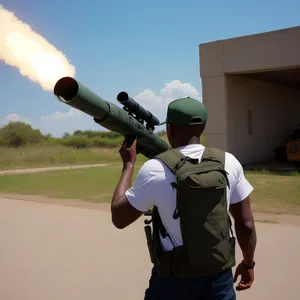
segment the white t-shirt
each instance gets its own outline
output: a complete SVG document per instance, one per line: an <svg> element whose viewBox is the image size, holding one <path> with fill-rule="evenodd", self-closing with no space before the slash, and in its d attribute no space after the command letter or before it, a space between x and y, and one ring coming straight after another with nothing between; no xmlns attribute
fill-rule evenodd
<svg viewBox="0 0 300 300"><path fill-rule="evenodd" d="M164 251L173 250L173 243L175 247L182 245L182 241L179 220L173 218L173 213L176 207L176 190L169 184L175 180L175 176L159 159L150 159L142 166L137 175L133 186L126 192L126 196L131 205L140 211L145 212L153 206L157 206L162 222L172 241L170 241L169 237L161 238ZM229 173L228 177L231 188L227 188L228 209L230 204L238 203L246 198L254 189L245 178L242 166L236 158L230 153L226 152L225 157L225 170ZM201 159L205 146L198 144L194 144L176 148L186 156Z"/></svg>

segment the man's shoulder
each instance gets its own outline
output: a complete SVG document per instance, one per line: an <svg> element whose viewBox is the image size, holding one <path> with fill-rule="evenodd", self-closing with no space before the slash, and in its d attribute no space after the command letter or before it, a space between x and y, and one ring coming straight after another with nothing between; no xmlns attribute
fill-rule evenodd
<svg viewBox="0 0 300 300"><path fill-rule="evenodd" d="M240 165L241 167L241 164L239 160L237 159L235 155L230 152L225 151L225 162L228 163L234 164L234 165L239 167Z"/></svg>
<svg viewBox="0 0 300 300"><path fill-rule="evenodd" d="M163 169L164 167L163 163L162 162L162 161L155 157L153 158L152 158L146 161L142 166L144 168L148 169L149 171L159 169Z"/></svg>
<svg viewBox="0 0 300 300"><path fill-rule="evenodd" d="M210 149L209 148L213 151L216 151L220 153L223 153L225 157L224 156L225 164L225 169L227 172L235 174L235 175L241 172L243 172L243 168L240 162L236 156L232 153L224 150L220 148L216 148L206 147L206 148Z"/></svg>
<svg viewBox="0 0 300 300"><path fill-rule="evenodd" d="M238 158L235 157L235 155L229 152L225 152L225 170L231 175L230 177L236 181L233 182L238 184L238 183L241 177L242 179L244 175L244 170L242 165L238 159Z"/></svg>
<svg viewBox="0 0 300 300"><path fill-rule="evenodd" d="M225 156L225 164L227 163L232 164L239 167L241 165L239 161L235 156L235 155L230 152L224 150L220 148L206 147L205 148L213 150L211 151L216 151L224 154Z"/></svg>
<svg viewBox="0 0 300 300"><path fill-rule="evenodd" d="M168 177L169 177L171 172L168 168L162 161L155 157L146 161L142 166L139 172L141 172L144 174L148 173L147 174L148 178L150 178L158 182L159 181L164 180Z"/></svg>

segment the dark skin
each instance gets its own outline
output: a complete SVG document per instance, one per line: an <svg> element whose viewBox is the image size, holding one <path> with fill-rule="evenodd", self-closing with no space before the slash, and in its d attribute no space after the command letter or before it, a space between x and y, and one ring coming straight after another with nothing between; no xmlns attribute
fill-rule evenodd
<svg viewBox="0 0 300 300"><path fill-rule="evenodd" d="M250 198L248 197L239 203L230 205L230 212L235 222L235 230L238 242L242 251L244 260L237 266L234 278L235 283L240 275L241 279L236 287L237 291L245 290L250 288L254 281L254 269L248 269L253 267L254 261L254 254L256 246L257 241L255 225L250 203Z"/></svg>
<svg viewBox="0 0 300 300"><path fill-rule="evenodd" d="M128 226L142 216L143 212L137 210L130 204L125 195L125 193L131 186L132 182L132 178L136 160L136 139L130 148L125 148L125 140L119 152L123 162L123 167L120 179L115 189L112 200L111 205L112 221L115 226L119 229L123 229Z"/></svg>
<svg viewBox="0 0 300 300"><path fill-rule="evenodd" d="M249 289L253 283L254 279L254 268L250 269L254 263L254 254L257 242L255 225L250 203L249 197L236 204L230 205L230 213L234 219L236 236L238 242L243 254L243 261L237 266L233 282L237 282L238 277L242 277L235 288L238 291ZM135 209L126 198L125 193L131 186L132 182L132 178L136 160L136 140L130 148L126 148L123 144L119 152L123 162L123 167L120 179L114 192L111 205L112 221L115 226L119 229L124 229L141 217L145 213ZM201 125L185 126L176 126L167 124L167 134L171 147L175 148L191 144L200 144L200 137L204 129Z"/></svg>

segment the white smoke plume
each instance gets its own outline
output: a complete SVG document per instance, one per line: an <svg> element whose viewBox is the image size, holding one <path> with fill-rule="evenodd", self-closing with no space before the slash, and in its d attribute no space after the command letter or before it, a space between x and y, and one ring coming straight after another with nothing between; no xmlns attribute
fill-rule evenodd
<svg viewBox="0 0 300 300"><path fill-rule="evenodd" d="M24 23L15 16L15 14L7 10L0 4L0 60L3 60L6 64L17 68L22 76L26 76L32 81L38 83L45 91L52 91L56 82L62 77L67 76L75 77L75 67L71 65L65 55L59 51L43 37L34 31L29 25Z"/></svg>

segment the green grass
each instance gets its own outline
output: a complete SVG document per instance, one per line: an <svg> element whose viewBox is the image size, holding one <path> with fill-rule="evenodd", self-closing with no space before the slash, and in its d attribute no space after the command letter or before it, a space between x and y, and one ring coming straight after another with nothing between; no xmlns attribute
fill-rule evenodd
<svg viewBox="0 0 300 300"><path fill-rule="evenodd" d="M120 163L119 148L107 149L102 148L80 149L75 149L58 145L46 146L38 146L30 146L18 149L14 148L0 148L0 169L4 170L13 169L44 167L58 166L79 165L86 164L109 163ZM138 161L141 162L145 161L146 159L140 155L138 155Z"/></svg>
<svg viewBox="0 0 300 300"><path fill-rule="evenodd" d="M121 168L117 165L113 167L105 167L51 172L39 174L5 175L0 177L0 193L5 194L16 194L41 195L53 198L72 199L95 202L105 202L110 201L114 188L119 179ZM271 213L282 213L300 215L300 176L279 176L267 174L256 174L252 172L250 174L246 173L246 177L255 189L251 197L252 205L255 211ZM139 168L137 167L134 174L136 174Z"/></svg>
<svg viewBox="0 0 300 300"><path fill-rule="evenodd" d="M253 194L251 195L251 199L253 204L253 208L262 212L271 213L284 213L291 214L289 213L300 215L300 178L299 173L292 173L289 175L285 175L273 174L268 172L264 173L246 172L246 177L253 186L254 190Z"/></svg>
<svg viewBox="0 0 300 300"><path fill-rule="evenodd" d="M0 176L0 193L8 193L32 195L41 195L53 198L72 199L77 199L85 201L98 202L108 202L111 198L113 189L117 182L121 171L120 167L117 166L113 167L105 167L62 171L58 171L39 174L6 175Z"/></svg>

